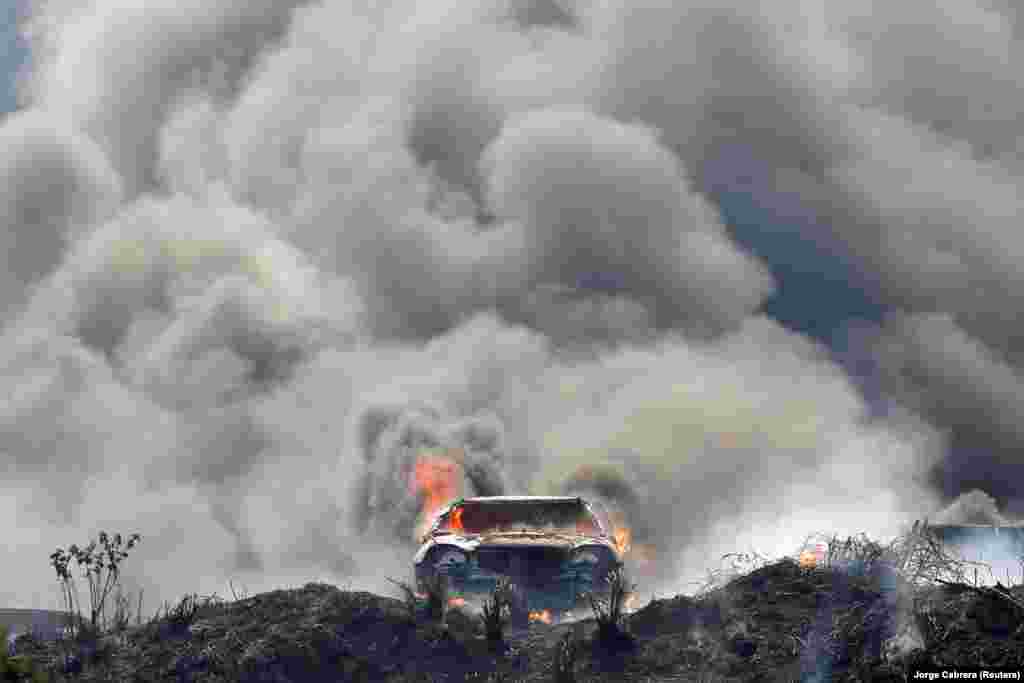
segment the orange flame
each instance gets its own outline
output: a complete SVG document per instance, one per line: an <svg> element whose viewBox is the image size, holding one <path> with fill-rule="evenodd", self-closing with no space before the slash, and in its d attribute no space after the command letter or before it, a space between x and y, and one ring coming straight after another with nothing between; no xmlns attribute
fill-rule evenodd
<svg viewBox="0 0 1024 683"><path fill-rule="evenodd" d="M420 520L416 530L416 539L420 538L429 530L429 526L437 512L446 504L460 495L462 486L462 452L458 449L449 449L442 454L435 451L425 451L419 454L416 460L410 487L412 495L423 495L423 502L420 515Z"/></svg>
<svg viewBox="0 0 1024 683"><path fill-rule="evenodd" d="M451 530L457 532L464 532L464 527L462 521L463 508L460 506L452 511L450 523Z"/></svg>
<svg viewBox="0 0 1024 683"><path fill-rule="evenodd" d="M614 530L614 540L615 544L621 553L625 554L628 553L631 547L631 530L627 527L620 527Z"/></svg>
<svg viewBox="0 0 1024 683"><path fill-rule="evenodd" d="M466 603L465 599L460 597L453 597L448 599L448 607L464 607Z"/></svg>
<svg viewBox="0 0 1024 683"><path fill-rule="evenodd" d="M617 510L609 513L608 519L611 524L611 534L613 543L622 555L628 555L639 570L649 573L654 571L657 557L657 552L654 545L634 542L632 530L627 523L623 513Z"/></svg>
<svg viewBox="0 0 1024 683"><path fill-rule="evenodd" d="M800 567L806 569L811 569L824 562L826 551L826 546L820 543L815 545L813 549L806 549L801 552L798 559Z"/></svg>
<svg viewBox="0 0 1024 683"><path fill-rule="evenodd" d="M620 553L625 554L629 552L632 544L632 533L630 528L625 522L625 517L620 513L616 512L609 515L609 520L612 525L612 537L613 541Z"/></svg>
<svg viewBox="0 0 1024 683"><path fill-rule="evenodd" d="M632 531L627 523L623 514L618 511L609 515L609 520L612 524L612 541L622 556L629 556L637 569L646 574L652 574L656 568L657 551L654 545L634 542Z"/></svg>
<svg viewBox="0 0 1024 683"><path fill-rule="evenodd" d="M553 617L550 610L545 609L540 611L533 611L529 612L528 617L530 622L541 622L549 625L553 623Z"/></svg>

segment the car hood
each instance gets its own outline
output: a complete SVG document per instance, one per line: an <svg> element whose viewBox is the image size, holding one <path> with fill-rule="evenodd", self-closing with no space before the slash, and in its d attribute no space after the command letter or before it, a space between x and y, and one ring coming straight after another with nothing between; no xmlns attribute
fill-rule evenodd
<svg viewBox="0 0 1024 683"><path fill-rule="evenodd" d="M482 546L510 548L521 547L553 547L571 550L579 547L597 545L607 547L618 556L617 550L610 538L557 532L502 532L489 534L471 535L446 534L435 536L422 546L414 561L419 562L430 548L437 545L450 545L455 546L467 552L471 552Z"/></svg>

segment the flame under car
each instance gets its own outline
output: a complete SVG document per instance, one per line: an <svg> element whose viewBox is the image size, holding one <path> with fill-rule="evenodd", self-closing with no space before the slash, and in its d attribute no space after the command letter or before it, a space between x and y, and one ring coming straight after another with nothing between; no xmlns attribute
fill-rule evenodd
<svg viewBox="0 0 1024 683"><path fill-rule="evenodd" d="M623 568L621 552L591 506L581 497L499 496L460 499L445 507L435 518L414 558L416 577L420 592L429 578L441 576L447 583L449 595L466 603L477 605L490 596L501 578L508 578L515 588L514 618L529 618L530 614L544 615L537 620L547 622L554 615L564 616L588 604L586 595L607 593L609 572Z"/></svg>

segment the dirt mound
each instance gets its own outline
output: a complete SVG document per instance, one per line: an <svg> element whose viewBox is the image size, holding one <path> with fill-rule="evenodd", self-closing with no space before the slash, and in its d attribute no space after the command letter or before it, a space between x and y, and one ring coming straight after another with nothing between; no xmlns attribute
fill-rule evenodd
<svg viewBox="0 0 1024 683"><path fill-rule="evenodd" d="M789 560L764 566L699 595L655 600L624 619L631 647L605 648L593 619L553 625L539 623L506 632L504 644L490 645L474 615L451 609L441 622L424 621L396 599L319 584L267 593L231 603L206 602L185 620L168 616L78 650L72 666L58 645L20 639L15 645L50 667L52 680L101 681L383 681L393 683L409 681L554 681L559 670L563 681L903 681L912 669L960 665L1024 666L1024 588L979 587L953 582L915 589L881 564L865 571L854 566L807 568Z"/></svg>

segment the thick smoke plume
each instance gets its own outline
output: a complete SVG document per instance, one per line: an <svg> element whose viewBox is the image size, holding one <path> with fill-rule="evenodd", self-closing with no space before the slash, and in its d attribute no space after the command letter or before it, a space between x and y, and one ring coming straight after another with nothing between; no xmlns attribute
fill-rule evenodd
<svg viewBox="0 0 1024 683"><path fill-rule="evenodd" d="M22 27L33 53L20 81L22 110L0 124L1 308L0 517L5 537L0 605L53 608L58 594L42 565L50 551L108 529L145 535L126 566L125 583L158 603L192 591L223 593L230 578L254 591L320 579L388 593L384 576L405 577L412 556L396 535L359 536L366 467L379 469L379 481L402 482L390 465L417 448L459 447L485 485L513 493L563 492L582 466L618 468L635 499L632 522L658 549L657 585L683 589L724 551L790 553L813 532L891 534L969 488L987 489L1008 512L1024 510L1009 473L1020 471L1020 272L1024 94L1021 15L1013 2L798 0L640 3L555 0L384 3L205 0L116 2L39 0ZM826 349L776 324L760 310L775 288L770 267L732 239L713 190L738 187L766 207L794 198L820 229L805 236L853 262L894 316L864 337L887 408L870 405ZM727 162L748 157L756 174Z"/></svg>

